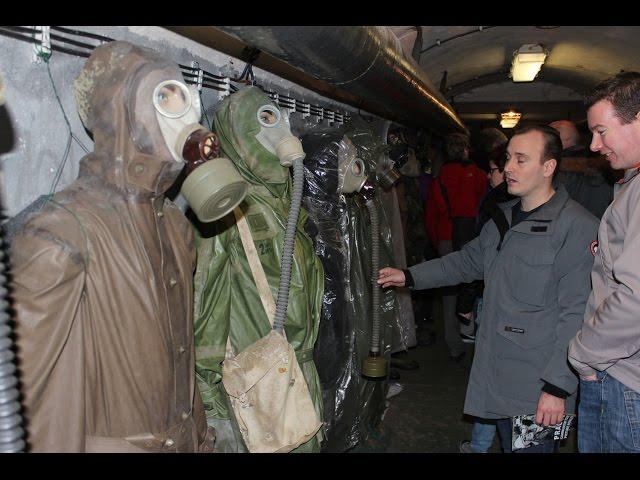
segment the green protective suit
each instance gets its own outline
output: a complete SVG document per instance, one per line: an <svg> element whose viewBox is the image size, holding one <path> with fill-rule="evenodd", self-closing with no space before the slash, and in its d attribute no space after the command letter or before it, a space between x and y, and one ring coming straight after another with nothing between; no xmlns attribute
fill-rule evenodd
<svg viewBox="0 0 640 480"><path fill-rule="evenodd" d="M221 380L222 363L228 336L236 354L268 333L271 327L258 293L241 241L233 213L220 221L200 226L196 241L198 256L195 280L195 321L196 371L208 420L230 420L236 440L241 438ZM278 158L262 146L255 136L261 130L256 115L260 107L268 104L278 109L258 87L249 87L231 95L220 102L214 115L215 128L220 140L222 156L229 158L250 186L245 200L239 206L244 212L271 291L275 300L278 291L282 250L290 202L291 179L288 169L281 166ZM312 241L303 228L308 216L302 208L298 221L285 329L287 338L294 348L318 414L322 419L322 399L318 375L313 360L313 349L317 336L323 294L324 278L322 264L315 254ZM321 430L314 438L297 448L294 452L319 452L322 434ZM222 438L221 451L243 450L226 447Z"/></svg>

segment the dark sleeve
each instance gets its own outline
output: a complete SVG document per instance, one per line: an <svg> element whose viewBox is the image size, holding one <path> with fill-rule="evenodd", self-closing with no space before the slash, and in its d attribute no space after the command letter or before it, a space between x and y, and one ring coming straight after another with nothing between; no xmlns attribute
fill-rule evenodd
<svg viewBox="0 0 640 480"><path fill-rule="evenodd" d="M413 288L414 284L414 282L413 277L411 273L408 269L403 269L405 270L402 270L405 276L405 286L408 288Z"/></svg>
<svg viewBox="0 0 640 480"><path fill-rule="evenodd" d="M554 385L547 382L545 382L544 385L541 390L546 393L559 398L566 399L570 394L564 390Z"/></svg>

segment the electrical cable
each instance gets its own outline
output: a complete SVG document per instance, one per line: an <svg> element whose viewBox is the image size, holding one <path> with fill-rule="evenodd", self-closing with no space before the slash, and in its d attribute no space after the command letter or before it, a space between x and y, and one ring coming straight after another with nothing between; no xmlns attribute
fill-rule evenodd
<svg viewBox="0 0 640 480"><path fill-rule="evenodd" d="M206 119L209 130L212 130L211 124L206 113L206 111L202 97L201 91L198 91L200 100L201 110L202 108L202 113Z"/></svg>
<svg viewBox="0 0 640 480"><path fill-rule="evenodd" d="M214 80L223 81L226 77L215 75L203 70L203 75L209 77Z"/></svg>
<svg viewBox="0 0 640 480"><path fill-rule="evenodd" d="M72 45L90 49L92 52L96 47L96 45L92 45L65 37L51 33L49 35L51 39L57 40L68 43Z"/></svg>
<svg viewBox="0 0 640 480"><path fill-rule="evenodd" d="M495 26L481 26L477 28L477 29L461 33L445 39L443 40L436 40L436 43L420 51L421 54L431 49L441 45L452 40L475 33L484 31L490 29L497 27Z"/></svg>
<svg viewBox="0 0 640 480"><path fill-rule="evenodd" d="M69 131L69 136L65 148L61 162L55 174L49 194L49 200L53 195L61 177L63 170L68 158L71 146L72 140L75 140L86 153L90 153L88 150L83 144L75 135L72 130L71 125L58 94L51 72L50 67L49 58L42 57L47 67L47 71L55 97L57 101L68 129Z"/></svg>
<svg viewBox="0 0 640 480"><path fill-rule="evenodd" d="M216 86L209 83L203 83L201 87L222 91L227 91L227 78L231 81L256 86L266 91L262 86L257 83L251 62L247 62L240 77L234 78L215 75L202 69L201 71L206 80L223 85L222 87ZM34 35L41 34L40 30L19 26L0 26L0 35L35 44L40 44L41 40L24 34ZM116 40L109 37L59 26L53 26L49 28L63 33L95 39L104 42L110 42ZM91 53L65 47L51 41L50 49L54 51L85 58L90 57ZM79 47L94 50L96 46L54 34L50 34L50 39L55 40ZM310 105L312 115L317 116L323 107ZM197 68L179 64L180 68L193 72L198 70ZM229 90L233 93L239 91L238 87L229 83ZM195 74L187 72L182 72L187 78L197 78ZM345 122L349 121L351 117L346 111L343 117ZM72 138L78 142L86 152L86 147L72 134ZM295 101L294 97L282 97L291 99Z"/></svg>
<svg viewBox="0 0 640 480"><path fill-rule="evenodd" d="M18 33L12 31L8 31L6 30L2 27L0 27L0 35L2 35L16 39L28 42L30 43L37 44L41 43L38 39L31 37L27 37Z"/></svg>
<svg viewBox="0 0 640 480"><path fill-rule="evenodd" d="M15 31L18 32L24 33L37 34L41 33L39 30L31 28L18 26L2 26L2 28Z"/></svg>
<svg viewBox="0 0 640 480"><path fill-rule="evenodd" d="M105 42L109 42L114 41L114 39L104 36L88 32L79 31L58 26L52 26L49 28L65 33L72 34L89 38L100 40Z"/></svg>
<svg viewBox="0 0 640 480"><path fill-rule="evenodd" d="M68 48L58 46L52 43L50 48L54 51L57 51L62 53L66 53L66 54L88 58L90 57L91 53L87 52L81 52L71 49L66 49Z"/></svg>
<svg viewBox="0 0 640 480"><path fill-rule="evenodd" d="M15 31L7 30L0 26L0 35L1 35L19 40L34 44L40 44L41 41L33 37L29 37L16 32ZM66 48L52 43L51 46L51 50L76 56L87 58L91 55L87 52L82 52ZM37 34L41 32L36 31Z"/></svg>

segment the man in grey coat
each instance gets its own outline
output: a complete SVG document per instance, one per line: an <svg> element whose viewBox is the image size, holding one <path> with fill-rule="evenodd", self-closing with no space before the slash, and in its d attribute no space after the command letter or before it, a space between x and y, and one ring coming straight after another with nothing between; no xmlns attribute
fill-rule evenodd
<svg viewBox="0 0 640 480"><path fill-rule="evenodd" d="M574 413L578 379L567 362L568 343L580 328L590 287L589 275L594 260L589 246L596 239L598 220L570 197L563 186L554 191L552 180L561 158L562 144L557 132L549 126L531 125L517 130L508 145L504 172L509 192L519 198L500 205L502 214L485 224L480 235L457 252L402 270L388 267L381 269L378 282L384 287L406 285L418 290L485 279L483 318L476 339L476 348L464 408L464 413L482 418L496 419L504 451L511 452L511 416L536 413L536 422L546 426L559 423L565 413ZM557 441L523 449L518 452L557 452Z"/></svg>
<svg viewBox="0 0 640 480"><path fill-rule="evenodd" d="M583 326L570 343L569 360L580 375L580 392L578 446L580 452L593 453L640 453L640 178L640 72L624 72L602 82L586 97L588 124L593 136L590 148L604 156L614 169L624 171L624 176L615 186L613 201L602 217L598 234L598 245L594 245L593 252L595 259L591 276L593 288L585 313Z"/></svg>

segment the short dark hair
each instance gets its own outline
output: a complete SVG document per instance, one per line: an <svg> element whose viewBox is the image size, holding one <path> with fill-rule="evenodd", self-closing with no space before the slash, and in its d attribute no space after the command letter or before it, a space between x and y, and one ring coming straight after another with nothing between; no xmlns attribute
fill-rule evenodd
<svg viewBox="0 0 640 480"><path fill-rule="evenodd" d="M585 97L584 102L587 109L588 109L600 100L607 100L612 103L617 117L625 124L631 123L636 118L636 114L640 111L640 73L632 71L620 73L601 82L589 93Z"/></svg>
<svg viewBox="0 0 640 480"><path fill-rule="evenodd" d="M470 149L470 143L469 138L467 135L460 133L453 133L445 136L445 151L449 161L456 161L462 159L465 149Z"/></svg>
<svg viewBox="0 0 640 480"><path fill-rule="evenodd" d="M542 163L551 159L556 159L557 164L552 177L555 177L559 170L563 151L561 138L558 132L552 126L541 124L529 124L518 128L514 132L513 136L525 134L534 131L540 132L544 136L545 143L541 159Z"/></svg>
<svg viewBox="0 0 640 480"><path fill-rule="evenodd" d="M506 162L506 151L507 143L504 143L497 146L489 153L488 157L488 161L494 163L498 168L501 173L503 173Z"/></svg>
<svg viewBox="0 0 640 480"><path fill-rule="evenodd" d="M508 143L508 138L503 132L498 129L494 127L489 127L480 131L477 142L478 149L483 152L490 154L493 149L498 145L500 145Z"/></svg>

